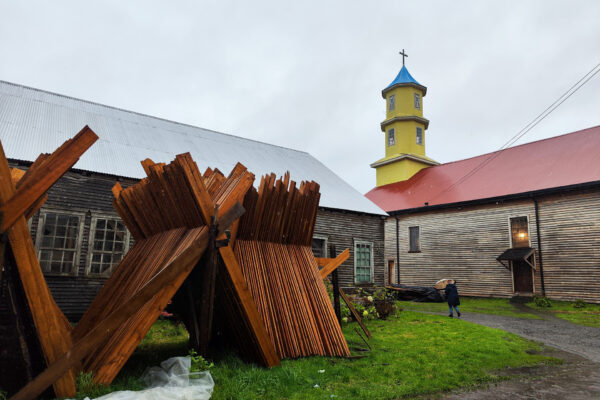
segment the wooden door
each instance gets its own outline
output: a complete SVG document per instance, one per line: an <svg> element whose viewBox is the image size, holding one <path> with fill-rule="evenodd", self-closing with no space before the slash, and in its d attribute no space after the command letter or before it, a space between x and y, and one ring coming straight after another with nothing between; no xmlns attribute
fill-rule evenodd
<svg viewBox="0 0 600 400"><path fill-rule="evenodd" d="M392 284L397 283L393 280L394 272L394 260L388 260L388 284Z"/></svg>
<svg viewBox="0 0 600 400"><path fill-rule="evenodd" d="M533 283L532 270L530 266L524 261L520 260L521 261L513 261L512 263L514 282L514 291L521 293L533 293Z"/></svg>

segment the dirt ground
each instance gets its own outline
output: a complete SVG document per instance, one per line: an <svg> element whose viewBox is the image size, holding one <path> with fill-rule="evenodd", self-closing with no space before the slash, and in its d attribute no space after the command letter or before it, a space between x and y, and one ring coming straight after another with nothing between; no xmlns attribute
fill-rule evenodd
<svg viewBox="0 0 600 400"><path fill-rule="evenodd" d="M512 400L531 399L567 399L571 400L590 399L600 399L600 328L579 326L555 317L549 313L531 310L527 307L526 312L534 312L541 316L542 320L536 320L481 314L469 314L466 309L462 319L483 325L508 331L531 340L543 343L547 346L547 354L564 360L563 365L512 369L496 372L500 376L509 376L513 378L486 387L468 391L457 391L441 398L446 399L463 399L467 400L492 399L508 399Z"/></svg>

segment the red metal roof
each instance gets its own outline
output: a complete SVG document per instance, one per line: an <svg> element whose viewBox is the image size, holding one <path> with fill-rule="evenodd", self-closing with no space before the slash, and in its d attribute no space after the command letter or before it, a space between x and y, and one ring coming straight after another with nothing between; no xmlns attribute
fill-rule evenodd
<svg viewBox="0 0 600 400"><path fill-rule="evenodd" d="M422 170L408 180L374 188L365 195L387 212L424 207L426 202L431 206L499 197L596 181L600 181L600 125L591 128L547 139L529 143L472 158L431 167Z"/></svg>

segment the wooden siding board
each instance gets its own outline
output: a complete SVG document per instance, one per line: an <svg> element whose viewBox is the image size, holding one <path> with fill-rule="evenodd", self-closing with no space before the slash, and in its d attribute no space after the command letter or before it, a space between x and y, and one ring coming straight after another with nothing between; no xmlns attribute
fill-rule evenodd
<svg viewBox="0 0 600 400"><path fill-rule="evenodd" d="M541 232L546 293L548 297L563 300L581 299L585 301L600 303L600 190L590 190L579 193L549 196L539 200L540 228Z"/></svg>

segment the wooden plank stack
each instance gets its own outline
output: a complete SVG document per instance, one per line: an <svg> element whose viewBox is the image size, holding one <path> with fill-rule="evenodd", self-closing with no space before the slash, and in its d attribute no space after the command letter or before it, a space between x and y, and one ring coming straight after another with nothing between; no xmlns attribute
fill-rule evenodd
<svg viewBox="0 0 600 400"><path fill-rule="evenodd" d="M249 211L241 218L235 248L235 253L258 309L280 358L293 358L312 355L335 356L349 356L349 350L336 317L310 246L312 239L320 194L319 185L314 182L302 182L299 188L289 178L289 173L279 180L272 174L262 178L258 191L253 188L249 190L243 205Z"/></svg>
<svg viewBox="0 0 600 400"><path fill-rule="evenodd" d="M157 164L145 159L142 164L148 176L125 190L117 183L113 189L114 206L136 240L135 244L113 273L86 312L73 332L73 340L79 340L151 280L156 274L186 251L202 235L208 235L209 224L242 199L255 178L241 164L237 165L227 179L211 180L212 195L208 189L203 178L190 154L179 155L171 164ZM188 276L183 275L161 290L111 336L104 344L85 358L83 362L84 371L93 371L95 382L107 384L112 381L165 307Z"/></svg>
<svg viewBox="0 0 600 400"><path fill-rule="evenodd" d="M74 141L68 142L57 151L64 159L42 155L26 174L8 171L5 159L0 155L0 204L9 235L11 255L15 258L44 355L47 368L14 396L16 400L35 397L52 384L57 396L74 396L74 372L93 372L95 383L110 384L169 301L173 300L189 330L192 343L206 354L214 342L214 334L231 339L245 358L266 366L280 365L280 358L314 355L349 356L349 350L338 323L310 247L319 203L319 184L304 181L298 188L288 175L278 180L274 174L263 177L257 191L252 186L255 177L239 162L226 178L219 170L207 169L202 175L189 154L178 155L170 164L157 164L148 159L141 162L147 177L125 190L117 183L113 188L114 206L135 239L135 244L123 258L75 328L71 327L56 305L44 281L23 215L30 215L41 205L45 191L96 138L87 127ZM248 211L239 221L243 211L242 201ZM13 181L22 186L15 192ZM41 172L48 168L48 178Z"/></svg>

